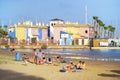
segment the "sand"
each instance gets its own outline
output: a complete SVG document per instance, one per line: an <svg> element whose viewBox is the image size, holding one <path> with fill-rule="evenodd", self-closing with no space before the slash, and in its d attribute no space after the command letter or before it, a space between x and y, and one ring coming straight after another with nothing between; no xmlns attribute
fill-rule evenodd
<svg viewBox="0 0 120 80"><path fill-rule="evenodd" d="M0 80L120 80L120 62L113 62L103 61L89 60L85 60L83 59L81 60L86 62L86 65L87 69L85 70L80 71L82 72L59 72L59 71L61 68L65 63L62 63L58 66L56 66L52 64L47 65L47 64L42 65L38 65L30 63L29 62L26 66L23 61L15 61L15 53L1 52L0 53ZM81 59L66 59L72 61L75 63L76 63ZM52 54L51 56L53 56ZM55 54L54 56L56 56ZM31 59L32 61L32 58Z"/></svg>

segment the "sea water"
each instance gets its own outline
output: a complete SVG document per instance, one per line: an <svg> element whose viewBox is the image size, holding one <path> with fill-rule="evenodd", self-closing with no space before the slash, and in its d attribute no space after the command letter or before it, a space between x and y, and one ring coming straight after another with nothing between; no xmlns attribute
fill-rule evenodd
<svg viewBox="0 0 120 80"><path fill-rule="evenodd" d="M89 59L94 60L109 61L119 61L120 63L120 50L94 50L80 49L42 49L42 52L49 54L68 54L73 55L71 54L79 56L81 56L77 59ZM16 51L25 52L33 52L33 49L16 49ZM9 51L9 49L0 49L0 52ZM74 57L65 57L68 58L76 58Z"/></svg>

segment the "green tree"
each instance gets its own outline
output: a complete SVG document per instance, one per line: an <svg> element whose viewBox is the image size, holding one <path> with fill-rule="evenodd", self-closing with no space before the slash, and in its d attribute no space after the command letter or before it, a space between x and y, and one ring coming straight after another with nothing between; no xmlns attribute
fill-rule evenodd
<svg viewBox="0 0 120 80"><path fill-rule="evenodd" d="M2 28L1 24L0 26L0 30Z"/></svg>
<svg viewBox="0 0 120 80"><path fill-rule="evenodd" d="M104 26L104 38L106 38L107 31L108 27Z"/></svg>
<svg viewBox="0 0 120 80"><path fill-rule="evenodd" d="M108 37L111 38L112 38L112 33L111 35L112 31L111 33L112 25L109 25L108 28Z"/></svg>
<svg viewBox="0 0 120 80"><path fill-rule="evenodd" d="M101 20L98 19L97 22L97 26L98 38L101 38L100 32L100 28Z"/></svg>
<svg viewBox="0 0 120 80"><path fill-rule="evenodd" d="M100 38L102 38L104 33L104 28L105 24L100 20L98 22L99 26L99 30Z"/></svg>
<svg viewBox="0 0 120 80"><path fill-rule="evenodd" d="M8 32L0 28L0 38L6 38L8 34Z"/></svg>
<svg viewBox="0 0 120 80"><path fill-rule="evenodd" d="M97 30L97 23L98 17L97 16L93 16L94 24L94 32L98 31ZM97 34L96 33L96 35L97 35Z"/></svg>
<svg viewBox="0 0 120 80"><path fill-rule="evenodd" d="M112 35L112 38L114 38L115 27L112 27L110 31L111 31Z"/></svg>

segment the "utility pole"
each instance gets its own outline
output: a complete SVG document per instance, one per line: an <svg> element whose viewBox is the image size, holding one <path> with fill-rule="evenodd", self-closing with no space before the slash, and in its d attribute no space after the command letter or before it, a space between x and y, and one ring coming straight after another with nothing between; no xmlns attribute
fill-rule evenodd
<svg viewBox="0 0 120 80"><path fill-rule="evenodd" d="M88 24L88 15L87 12L88 14L87 9L87 5L85 5L85 23Z"/></svg>
<svg viewBox="0 0 120 80"><path fill-rule="evenodd" d="M37 23L37 15L36 17L36 25Z"/></svg>

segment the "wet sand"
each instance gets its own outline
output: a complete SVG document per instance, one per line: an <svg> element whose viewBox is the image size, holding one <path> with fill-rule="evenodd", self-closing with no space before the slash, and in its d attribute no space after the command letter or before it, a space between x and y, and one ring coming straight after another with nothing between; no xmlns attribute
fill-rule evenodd
<svg viewBox="0 0 120 80"><path fill-rule="evenodd" d="M62 63L58 66L56 66L52 64L47 65L47 64L42 65L38 65L30 63L29 62L26 66L23 61L15 61L15 52L0 52L0 80L120 80L120 62L107 61L103 61L91 60L75 58L73 59L67 58L67 60L72 61L76 64L79 60L85 61L87 69L80 72L70 72L64 73L58 71L62 68L61 67L66 63ZM47 57L55 57L59 54L50 54L52 55L47 55ZM30 56L33 54L29 53L27 54ZM71 56L78 56L76 55L68 55ZM67 55L62 55L63 57ZM32 58L31 56L31 59L33 62ZM54 61L56 60L54 59L53 59Z"/></svg>

